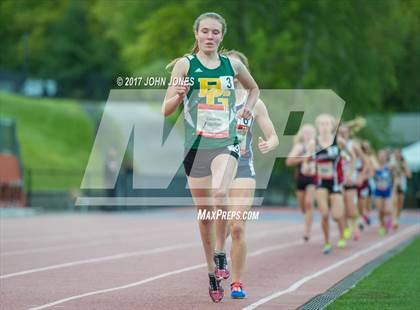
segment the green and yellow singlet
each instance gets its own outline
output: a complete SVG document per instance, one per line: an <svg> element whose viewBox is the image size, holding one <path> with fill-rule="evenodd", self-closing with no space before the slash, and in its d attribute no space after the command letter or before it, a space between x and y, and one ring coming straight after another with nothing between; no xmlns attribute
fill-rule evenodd
<svg viewBox="0 0 420 310"><path fill-rule="evenodd" d="M188 72L188 77L191 84L190 89L184 101L185 144L185 148L191 149L205 149L218 148L238 143L236 136L236 121L234 81L234 71L228 58L219 54L220 63L219 67L212 69L208 69L200 62L195 54L186 56L190 64Z"/></svg>

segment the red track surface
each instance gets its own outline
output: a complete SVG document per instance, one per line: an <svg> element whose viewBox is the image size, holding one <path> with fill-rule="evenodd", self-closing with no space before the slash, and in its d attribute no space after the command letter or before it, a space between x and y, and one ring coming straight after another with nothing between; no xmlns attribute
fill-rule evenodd
<svg viewBox="0 0 420 310"><path fill-rule="evenodd" d="M350 241L347 248L343 250L335 248L329 256L321 254L322 240L319 223L315 223L313 237L306 245L301 240L302 222L296 222L297 211L286 209L280 210L274 209L260 210L274 215L278 219L253 221L248 224L248 254L246 274L243 280L248 297L243 300L232 300L229 296L229 282L224 282L225 298L219 305L212 303L207 293L208 281L196 220L192 209L176 209L146 215L112 214L50 215L20 218L1 218L1 244L0 309L28 309L34 307L50 309L238 309L253 305L261 309L286 309L295 308L331 286L366 263L419 232L419 224L402 225L398 231L381 238L377 234L377 226L367 228L359 242ZM408 219L419 219L419 212L405 212L404 217ZM332 231L336 232L336 225L331 225ZM270 297L262 304L262 298Z"/></svg>

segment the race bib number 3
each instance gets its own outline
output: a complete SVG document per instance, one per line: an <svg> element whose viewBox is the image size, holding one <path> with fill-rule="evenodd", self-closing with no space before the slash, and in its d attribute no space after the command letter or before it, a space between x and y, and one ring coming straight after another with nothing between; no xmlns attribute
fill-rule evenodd
<svg viewBox="0 0 420 310"><path fill-rule="evenodd" d="M221 89L234 89L234 84L233 77L231 76L221 76L220 79L221 85Z"/></svg>
<svg viewBox="0 0 420 310"><path fill-rule="evenodd" d="M205 104L198 104L197 115L197 134L207 138L227 138L229 135L229 111L224 105L220 104L215 104L211 105Z"/></svg>

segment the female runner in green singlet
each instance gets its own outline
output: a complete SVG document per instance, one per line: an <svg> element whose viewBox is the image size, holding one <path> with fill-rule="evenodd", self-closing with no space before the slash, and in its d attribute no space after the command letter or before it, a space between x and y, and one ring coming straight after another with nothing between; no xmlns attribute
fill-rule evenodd
<svg viewBox="0 0 420 310"><path fill-rule="evenodd" d="M184 104L185 144L185 153L184 166L188 179L188 183L192 197L198 211L211 211L215 209L226 209L228 190L236 172L239 155L239 147L236 135L236 116L249 119L252 115L252 110L259 96L258 86L242 62L231 60L217 52L226 32L226 21L217 13L204 13L196 19L193 28L196 41L191 54L175 60L167 66L172 67L171 78L188 78L192 85L172 85L168 87L162 109L165 116L172 114L180 105ZM226 228L226 220L219 218L215 220L199 220L199 227L208 268L210 286L209 293L212 300L218 303L223 297L223 290L220 281L229 277L226 255L224 251ZM233 80L235 76L249 92L249 96L243 108L237 113L235 112L234 87Z"/></svg>

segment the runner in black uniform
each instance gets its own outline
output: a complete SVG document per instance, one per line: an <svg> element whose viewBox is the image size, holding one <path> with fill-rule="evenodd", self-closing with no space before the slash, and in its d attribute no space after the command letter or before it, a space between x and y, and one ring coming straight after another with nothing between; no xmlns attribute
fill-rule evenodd
<svg viewBox="0 0 420 310"><path fill-rule="evenodd" d="M344 227L344 205L342 193L343 181L343 172L341 158L341 149L345 149L345 144L340 137L334 137L334 133L336 128L336 121L331 115L325 114L320 114L316 120L316 126L319 134L316 145L315 156L317 171L317 189L316 196L317 202L322 218L322 228L324 235L325 242L323 250L325 254L331 253L332 247L330 242L329 223L329 218L330 208L332 217L338 225L339 231L339 240L337 246L342 249L347 245L343 235Z"/></svg>

